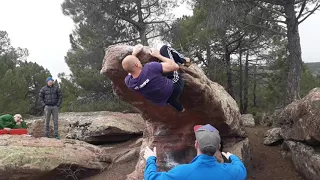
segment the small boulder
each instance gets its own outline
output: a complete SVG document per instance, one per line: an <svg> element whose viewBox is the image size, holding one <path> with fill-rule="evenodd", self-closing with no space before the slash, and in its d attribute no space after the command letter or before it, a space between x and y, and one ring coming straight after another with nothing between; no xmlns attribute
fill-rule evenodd
<svg viewBox="0 0 320 180"><path fill-rule="evenodd" d="M246 138L241 141L237 143L230 147L225 147L223 151L225 152L229 152L239 157L247 167L248 163L249 164L251 155L250 157L249 143L249 139L247 138Z"/></svg>
<svg viewBox="0 0 320 180"><path fill-rule="evenodd" d="M277 145L281 143L282 143L283 139L281 136L281 128L273 128L271 129L270 129L266 132L264 140L264 145Z"/></svg>
<svg viewBox="0 0 320 180"><path fill-rule="evenodd" d="M272 127L278 127L282 124L283 120L280 115L281 115L282 111L282 109L276 109L271 115L269 119L269 122L272 123Z"/></svg>
<svg viewBox="0 0 320 180"><path fill-rule="evenodd" d="M273 122L272 123L272 119L269 114L264 112L265 113L260 114L260 122L259 120L260 125L265 126L271 126Z"/></svg>
<svg viewBox="0 0 320 180"><path fill-rule="evenodd" d="M241 115L241 120L244 126L249 127L253 127L255 126L255 122L254 118L252 114L245 114Z"/></svg>

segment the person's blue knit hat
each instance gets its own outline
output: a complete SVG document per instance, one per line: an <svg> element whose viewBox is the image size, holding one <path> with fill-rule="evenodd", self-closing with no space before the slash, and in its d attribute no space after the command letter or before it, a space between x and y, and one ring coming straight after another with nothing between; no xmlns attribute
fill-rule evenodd
<svg viewBox="0 0 320 180"><path fill-rule="evenodd" d="M54 81L52 77L48 77L46 80L46 82L50 81Z"/></svg>

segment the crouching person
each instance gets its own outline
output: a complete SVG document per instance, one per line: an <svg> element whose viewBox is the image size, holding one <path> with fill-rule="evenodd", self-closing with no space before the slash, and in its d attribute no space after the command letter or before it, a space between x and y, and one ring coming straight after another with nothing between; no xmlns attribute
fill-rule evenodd
<svg viewBox="0 0 320 180"><path fill-rule="evenodd" d="M0 116L0 129L3 129L9 131L12 129L27 129L27 125L26 125L25 121L22 120L22 116L19 114L17 114L13 116L9 114L4 115Z"/></svg>

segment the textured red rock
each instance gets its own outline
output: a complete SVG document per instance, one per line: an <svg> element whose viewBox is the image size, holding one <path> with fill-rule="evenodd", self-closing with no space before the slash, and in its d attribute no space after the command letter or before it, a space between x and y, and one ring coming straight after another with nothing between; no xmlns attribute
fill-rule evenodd
<svg viewBox="0 0 320 180"><path fill-rule="evenodd" d="M60 138L64 139L64 138L81 140L93 144L101 144L120 141L125 141L138 136L142 135L144 127L144 123L143 119L139 114L135 113L127 113L125 114L117 112L99 111L101 112L68 112L59 114L59 132ZM28 131L32 136L37 137L44 137L44 122L42 117L36 119L28 120ZM53 135L53 124L51 120L50 130L50 134Z"/></svg>
<svg viewBox="0 0 320 180"><path fill-rule="evenodd" d="M198 66L193 65L188 68L183 66L180 67L180 72L182 77L185 81L185 87L183 92L180 97L180 101L187 110L183 113L179 113L169 106L159 107L146 100L139 94L128 89L124 83L124 79L127 74L121 66L121 62L124 57L132 52L132 46L120 45L117 45L107 48L102 67L101 73L107 75L113 83L114 92L125 101L137 108L146 122L146 127L144 131L144 139L141 150L146 146L157 147L159 170L166 170L179 163L189 163L195 155L193 126L197 124L210 124L214 126L219 130L223 140L234 144L238 137L244 137L244 133L240 119L239 109L235 101L225 90L222 86L209 80ZM136 171L129 176L128 179L142 179L143 171L145 164L141 157L136 166ZM144 46L143 51L137 55L141 59L143 63L156 60L148 54L149 48Z"/></svg>
<svg viewBox="0 0 320 180"><path fill-rule="evenodd" d="M46 179L61 179L61 175L64 179L68 174L59 171L68 168L76 167L82 171L80 174L73 174L78 177L87 176L91 173L96 173L108 167L112 160L110 155L105 150L87 143L75 140L60 140L45 138L38 138L15 135L2 135L0 138L0 158L1 162L0 167L0 179L17 179L21 180Z"/></svg>

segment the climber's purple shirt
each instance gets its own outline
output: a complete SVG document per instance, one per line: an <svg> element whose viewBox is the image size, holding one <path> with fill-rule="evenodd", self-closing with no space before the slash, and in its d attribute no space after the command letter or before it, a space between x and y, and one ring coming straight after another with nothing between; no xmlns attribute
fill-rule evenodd
<svg viewBox="0 0 320 180"><path fill-rule="evenodd" d="M162 75L163 71L162 64L157 62L151 62L146 64L145 64L140 74L137 78L133 78L130 74L125 78L125 83L128 87L129 88L142 94L145 98L158 105L161 106L165 105L167 101L171 95L173 91L173 84L172 80L167 78Z"/></svg>

